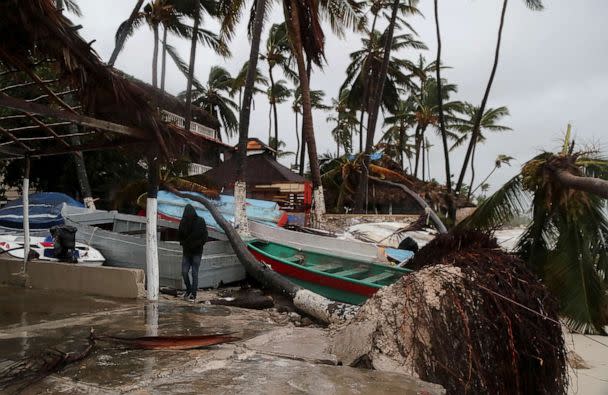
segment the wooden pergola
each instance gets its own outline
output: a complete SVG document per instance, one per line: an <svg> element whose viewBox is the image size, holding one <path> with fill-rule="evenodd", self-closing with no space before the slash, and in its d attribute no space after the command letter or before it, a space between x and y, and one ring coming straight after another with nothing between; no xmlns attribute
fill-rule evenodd
<svg viewBox="0 0 608 395"><path fill-rule="evenodd" d="M0 160L25 158L26 168L23 191L24 205L25 261L28 255L29 225L27 219L28 172L30 159L85 151L111 149L133 145L149 158L149 171L152 176L149 198L154 200L147 211L149 228L147 234L150 239L147 261L148 298L154 300L158 298L158 263L156 247L156 192L158 188L158 162L171 157L184 144L188 144L188 136L178 129L163 122L154 103L148 102L149 97L136 85L105 65L77 32L80 27L75 25L56 8L54 0L8 0L0 3L0 96Z"/></svg>

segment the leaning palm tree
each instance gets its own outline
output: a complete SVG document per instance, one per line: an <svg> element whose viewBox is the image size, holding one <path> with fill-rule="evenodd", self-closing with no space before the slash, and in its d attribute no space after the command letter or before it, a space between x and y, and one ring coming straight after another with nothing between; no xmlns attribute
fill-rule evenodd
<svg viewBox="0 0 608 395"><path fill-rule="evenodd" d="M562 149L559 153L544 152L524 164L520 172L481 204L472 215L457 226L466 228L496 229L518 215L524 215L529 212L530 202L532 207L532 219L517 243L516 252L542 280L560 302L562 313L566 316L568 326L577 331L605 334L605 326L608 322L607 312L608 304L607 292L608 278L608 221L606 217L605 206L608 195L608 161L596 151L588 150L574 153L574 144L570 142L570 134L568 132Z"/></svg>
<svg viewBox="0 0 608 395"><path fill-rule="evenodd" d="M271 83L266 92L269 102L269 130L268 128L269 136L269 145L277 151L277 147L272 147L271 142L279 142L278 131L278 126L277 105L286 102L291 96L291 89L288 88L286 81L281 80ZM274 140L272 137L272 116L274 113Z"/></svg>
<svg viewBox="0 0 608 395"><path fill-rule="evenodd" d="M503 4L501 14L495 51L493 64L489 79L482 99L480 104L471 135L470 141L468 146L458 180L454 189L455 193L459 193L463 183L467 167L480 132L481 114L485 114L485 109L496 72L498 64L500 50L502 38L502 34L504 23L508 0L503 0ZM542 0L523 0L526 6L532 10L542 10L543 8ZM439 64L439 59L437 61Z"/></svg>
<svg viewBox="0 0 608 395"><path fill-rule="evenodd" d="M475 167L474 163L477 144L485 142L486 138L481 132L485 130L491 132L503 132L513 130L509 127L497 123L502 119L510 114L507 107L502 106L497 108L490 108L485 111L481 119L480 126L480 130L474 147L472 152L470 164L471 172L470 186L467 198L468 201L471 197L475 176ZM450 149L451 151L463 144L468 136L472 134L473 128L475 127L476 117L479 112L479 108L469 103L464 103L462 111L465 117L462 121L454 123L451 127L461 133Z"/></svg>
<svg viewBox="0 0 608 395"><path fill-rule="evenodd" d="M233 82L230 73L225 69L219 66L213 66L210 70L207 83L206 85L193 90L192 95L193 99L192 104L200 107L212 114L220 121L222 125L227 139L233 137L237 129L237 119L234 112L238 107L236 103L230 99L229 95ZM181 92L178 97L183 98L187 92ZM218 137L221 141L221 134L218 130Z"/></svg>

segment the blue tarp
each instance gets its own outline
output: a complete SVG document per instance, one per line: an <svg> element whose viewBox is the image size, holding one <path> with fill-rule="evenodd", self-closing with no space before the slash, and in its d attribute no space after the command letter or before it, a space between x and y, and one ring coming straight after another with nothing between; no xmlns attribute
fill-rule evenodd
<svg viewBox="0 0 608 395"><path fill-rule="evenodd" d="M205 219L207 225L219 229L219 226L210 214L202 204L192 200L179 197L169 192L160 190L158 193L158 209L159 213L178 219L182 217L184 208L186 204L192 204L199 216ZM246 199L246 210L248 219L264 223L275 226L284 213L275 202L255 199ZM218 209L225 219L234 224L234 216L235 204L233 196L225 195L220 195L219 200L210 200ZM202 196L202 195L192 192L183 192L195 196Z"/></svg>
<svg viewBox="0 0 608 395"><path fill-rule="evenodd" d="M48 229L55 225L59 225L64 223L61 213L63 202L71 206L80 207L84 207L83 204L62 193L50 192L43 192L29 195L29 220L31 229ZM23 229L23 203L21 198L8 203L4 208L0 209L0 226L18 229Z"/></svg>

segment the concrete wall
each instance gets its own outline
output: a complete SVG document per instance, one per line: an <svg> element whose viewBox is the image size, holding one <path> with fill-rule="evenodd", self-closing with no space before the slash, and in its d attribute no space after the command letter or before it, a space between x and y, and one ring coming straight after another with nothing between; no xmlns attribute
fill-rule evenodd
<svg viewBox="0 0 608 395"><path fill-rule="evenodd" d="M122 298L136 298L145 296L145 278L143 270L99 266L101 267L90 267L64 263L35 261L27 263L27 277L18 275L22 269L22 261L3 257L0 261L0 283L34 288L66 291L94 295Z"/></svg>

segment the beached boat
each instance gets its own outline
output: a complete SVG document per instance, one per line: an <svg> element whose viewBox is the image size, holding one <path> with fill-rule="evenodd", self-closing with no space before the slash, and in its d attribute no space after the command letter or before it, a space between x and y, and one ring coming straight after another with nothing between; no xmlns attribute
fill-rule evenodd
<svg viewBox="0 0 608 395"><path fill-rule="evenodd" d="M105 260L104 256L96 249L81 243L76 243L75 248L75 257L79 266L101 266ZM4 252L13 257L23 259L24 257L24 239L22 235L0 235L0 253ZM54 244L50 237L30 237L30 250L35 252L39 255L37 259L56 262L60 261L54 257Z"/></svg>
<svg viewBox="0 0 608 395"><path fill-rule="evenodd" d="M146 244L145 237L146 217L124 214L113 211L91 211L64 206L63 213L66 223L77 228L76 238L100 250L106 258L106 265L111 266L133 268L145 270L145 258ZM199 272L199 288L215 287L245 279L245 270L238 260L224 234L209 227L209 236L212 240L205 244L204 251ZM158 252L159 260L159 285L183 290L181 271L182 249L179 243L175 241L178 223L158 219L159 231Z"/></svg>
<svg viewBox="0 0 608 395"><path fill-rule="evenodd" d="M333 300L354 304L361 304L381 288L391 284L410 271L406 269L371 263L365 261L345 258L341 256L308 251L295 248L273 242L255 240L247 244L248 248L258 260L270 266L274 271L287 277L295 283L314 292ZM337 250L333 254L338 254Z"/></svg>

